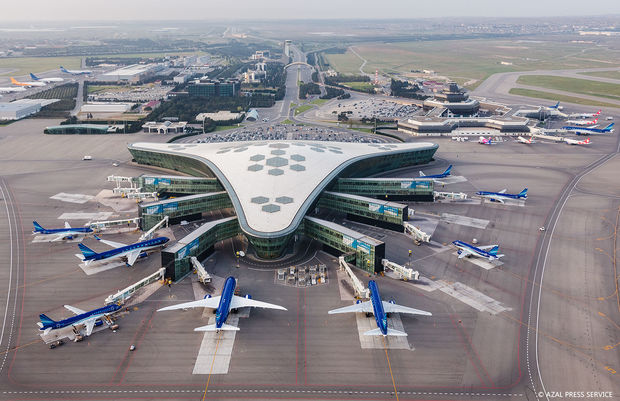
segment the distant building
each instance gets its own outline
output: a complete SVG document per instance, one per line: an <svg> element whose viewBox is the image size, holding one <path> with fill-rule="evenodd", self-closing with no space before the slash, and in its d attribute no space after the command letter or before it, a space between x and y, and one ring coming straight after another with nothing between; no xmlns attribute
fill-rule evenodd
<svg viewBox="0 0 620 401"><path fill-rule="evenodd" d="M193 74L189 73L181 73L173 78L173 82L178 84L182 84L186 83L192 78Z"/></svg>
<svg viewBox="0 0 620 401"><path fill-rule="evenodd" d="M235 96L238 94L240 87L240 82L237 80L217 80L219 81L205 79L201 79L192 84L188 85L187 89L189 96L218 97Z"/></svg>
<svg viewBox="0 0 620 401"><path fill-rule="evenodd" d="M196 116L196 121L204 121L205 118L208 118L214 121L221 121L236 120L242 118L244 113L235 113L228 111L219 111L216 113L201 113Z"/></svg>
<svg viewBox="0 0 620 401"><path fill-rule="evenodd" d="M259 60L265 58L269 58L270 56L270 51L268 50L259 50L261 51L256 51L251 57L252 60Z"/></svg>
<svg viewBox="0 0 620 401"><path fill-rule="evenodd" d="M292 43L292 41L290 40L285 40L284 45L284 54L288 57L292 56L291 55L290 47Z"/></svg>
<svg viewBox="0 0 620 401"><path fill-rule="evenodd" d="M40 111L41 107L41 102L20 102L4 103L0 103L0 120L16 120L24 118L28 116L36 113Z"/></svg>
<svg viewBox="0 0 620 401"><path fill-rule="evenodd" d="M116 82L136 83L155 75L166 68L163 64L136 64L128 66L103 74L98 78L103 81Z"/></svg>
<svg viewBox="0 0 620 401"><path fill-rule="evenodd" d="M258 113L256 109L250 109L247 114L246 116L246 120L249 121L257 121L259 117Z"/></svg>
<svg viewBox="0 0 620 401"><path fill-rule="evenodd" d="M166 134L173 133L183 133L188 122L173 122L169 121L157 122L152 121L150 122L146 122L142 127L145 133L151 133Z"/></svg>
<svg viewBox="0 0 620 401"><path fill-rule="evenodd" d="M459 115L471 115L476 113L479 111L480 103L476 100L470 99L467 93L463 90L454 82L449 82L445 88L440 92L434 95L434 97L423 101L423 106L425 110L430 110L436 108L444 108L449 110L452 114Z"/></svg>

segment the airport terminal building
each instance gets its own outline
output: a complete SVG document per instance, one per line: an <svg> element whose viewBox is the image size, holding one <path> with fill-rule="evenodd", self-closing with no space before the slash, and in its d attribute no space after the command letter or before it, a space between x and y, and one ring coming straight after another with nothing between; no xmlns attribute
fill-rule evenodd
<svg viewBox="0 0 620 401"><path fill-rule="evenodd" d="M347 218L402 231L402 225L408 216L407 206L391 200L433 201L433 180L422 178L366 178L376 174L431 161L439 145L430 143L377 144L309 141L251 141L239 143L180 144L137 143L128 146L136 163L177 171L191 176L153 176L142 179L149 190L187 195L140 205L141 229L148 230L168 215L171 222L200 219L204 213L220 210L226 217L206 223L191 234L162 251L162 262L168 276L176 281L191 271L190 256L207 257L217 242L242 234L248 239L251 253L262 259L277 259L287 253L302 236L317 240L330 252L343 255L351 262L370 273L382 270L381 261L386 253L383 242L321 218L321 210L333 210L347 214Z"/></svg>

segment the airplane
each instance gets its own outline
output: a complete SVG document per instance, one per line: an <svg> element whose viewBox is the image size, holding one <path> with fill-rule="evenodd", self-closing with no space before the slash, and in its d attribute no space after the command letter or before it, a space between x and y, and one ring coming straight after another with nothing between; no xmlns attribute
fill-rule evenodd
<svg viewBox="0 0 620 401"><path fill-rule="evenodd" d="M92 74L92 71L90 70L68 70L66 69L62 66L60 66L60 68L61 72L66 73L73 75L88 75Z"/></svg>
<svg viewBox="0 0 620 401"><path fill-rule="evenodd" d="M588 138L582 141L577 140L568 138L564 138L565 142L570 145L588 145L591 143L590 138Z"/></svg>
<svg viewBox="0 0 620 401"><path fill-rule="evenodd" d="M595 127L597 126L598 118L594 118L596 119L588 121L586 120L567 120L566 123L569 124L579 126L590 126Z"/></svg>
<svg viewBox="0 0 620 401"><path fill-rule="evenodd" d="M46 335L51 331L69 326L75 327L79 325L85 325L86 329L86 335L90 336L95 326L101 325L106 319L105 318L111 314L121 309L121 306L117 304L111 304L104 307L95 309L90 311L85 311L68 305L64 305L64 307L77 315L60 321L54 321L44 314L39 314L40 322L37 323L41 330L43 330Z"/></svg>
<svg viewBox="0 0 620 401"><path fill-rule="evenodd" d="M436 178L445 178L450 175L452 167L454 166L450 165L449 165L445 171L443 173L434 175L426 175L421 171L419 171L420 177L435 179Z"/></svg>
<svg viewBox="0 0 620 401"><path fill-rule="evenodd" d="M26 88L19 86L16 86L12 87L0 87L0 93L4 93L21 92L26 91Z"/></svg>
<svg viewBox="0 0 620 401"><path fill-rule="evenodd" d="M143 241L128 245L121 243L100 239L97 235L96 239L106 244L115 248L111 250L98 253L89 248L82 243L77 244L83 254L75 254L80 259L87 265L94 261L113 259L120 259L125 260L128 266L132 266L139 257L143 257L147 255L147 251L161 247L169 241L169 238L165 237L159 237Z"/></svg>
<svg viewBox="0 0 620 401"><path fill-rule="evenodd" d="M495 202L504 203L505 199L527 199L527 193L528 189L526 188L518 194L510 194L506 193L506 189L496 192L482 191L476 192L476 195L486 198L490 199L490 201Z"/></svg>
<svg viewBox="0 0 620 401"><path fill-rule="evenodd" d="M374 314L375 320L378 328L362 333L367 336L374 336L383 335L384 337L389 335L394 336L407 336L407 333L390 328L388 328L387 317L387 313L405 313L417 315L432 316L431 312L428 312L395 304L393 300L388 302L382 300L380 296L378 286L374 280L370 280L368 286L370 293L370 301L362 302L358 300L356 304L328 311L328 314L353 313L362 312Z"/></svg>
<svg viewBox="0 0 620 401"><path fill-rule="evenodd" d="M477 247L462 241L457 240L451 243L458 249L457 253L459 259L472 256L485 258L490 261L497 260L506 255L501 254L497 254L499 247L498 245L493 245L483 246Z"/></svg>
<svg viewBox="0 0 620 401"><path fill-rule="evenodd" d="M62 82L65 80L62 78L55 77L47 78L40 78L35 75L32 73L30 73L30 77L35 81L36 81L47 83L58 82Z"/></svg>
<svg viewBox="0 0 620 401"><path fill-rule="evenodd" d="M483 136L482 135L479 139L478 143L481 144L489 145L493 144L492 139L490 136L488 139Z"/></svg>
<svg viewBox="0 0 620 401"><path fill-rule="evenodd" d="M203 299L165 307L157 310L158 312L171 310L193 308L214 308L216 313L215 324L198 327L193 330L196 331L217 332L222 331L239 331L238 327L226 324L227 318L231 310L246 307L255 307L282 310L288 310L281 306L251 299L249 295L242 297L234 295L236 284L236 279L231 276L226 279L222 292L220 296L212 297L208 295Z"/></svg>
<svg viewBox="0 0 620 401"><path fill-rule="evenodd" d="M93 231L90 227L78 228L72 228L68 222L65 222L65 228L59 229L45 229L35 221L33 221L34 228L33 235L37 234L48 235L52 235L55 237L50 240L53 242L68 239L70 240L80 236L85 236L89 233L92 233Z"/></svg>
<svg viewBox="0 0 620 401"><path fill-rule="evenodd" d="M537 142L534 140L533 136L530 136L529 140L521 136L518 136L517 140L519 143L528 144L533 144Z"/></svg>
<svg viewBox="0 0 620 401"><path fill-rule="evenodd" d="M602 128L590 127L582 127L566 126L562 128L570 131L575 131L575 135L589 135L593 133L598 134L610 133L614 132L613 126L614 128L615 123L611 123L606 127Z"/></svg>
<svg viewBox="0 0 620 401"><path fill-rule="evenodd" d="M600 109L595 113L577 113L571 114L567 117L572 118L593 118L597 117L601 114L601 110Z"/></svg>
<svg viewBox="0 0 620 401"><path fill-rule="evenodd" d="M562 110L563 108L564 107L560 106L560 101L559 101L553 106L544 106L545 109L550 110Z"/></svg>
<svg viewBox="0 0 620 401"><path fill-rule="evenodd" d="M21 82L17 81L14 77L10 77L10 79L11 83L17 86L24 87L39 87L44 86L47 84L43 82L35 82L37 81L31 82Z"/></svg>

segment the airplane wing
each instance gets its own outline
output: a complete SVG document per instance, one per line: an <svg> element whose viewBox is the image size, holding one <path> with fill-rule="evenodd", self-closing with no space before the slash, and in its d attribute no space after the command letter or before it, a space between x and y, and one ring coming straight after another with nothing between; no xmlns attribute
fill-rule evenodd
<svg viewBox="0 0 620 401"><path fill-rule="evenodd" d="M71 227L69 223L67 222L65 222L65 227L66 229L70 229Z"/></svg>
<svg viewBox="0 0 620 401"><path fill-rule="evenodd" d="M158 308L158 312L161 311L194 308L209 308L216 309L219 305L220 300L220 296L216 297L208 298L179 304L173 305L159 309Z"/></svg>
<svg viewBox="0 0 620 401"><path fill-rule="evenodd" d="M328 311L328 314L352 313L362 312L373 313L373 309L371 301L365 301L367 302L356 303L356 304L340 308Z"/></svg>
<svg viewBox="0 0 620 401"><path fill-rule="evenodd" d="M86 335L89 336L92 334L97 318L93 318L86 320L84 323L86 327Z"/></svg>
<svg viewBox="0 0 620 401"><path fill-rule="evenodd" d="M288 310L281 306L264 302L246 298L238 296L233 296L230 306L231 309L235 309L243 307L254 307L274 309L283 310Z"/></svg>
<svg viewBox="0 0 620 401"><path fill-rule="evenodd" d="M66 236L66 234L64 233L60 233L56 235L49 241L51 242L55 242L63 240Z"/></svg>
<svg viewBox="0 0 620 401"><path fill-rule="evenodd" d="M129 266L133 266L133 265L141 253L141 251L142 250L138 249L127 254L127 263Z"/></svg>
<svg viewBox="0 0 620 401"><path fill-rule="evenodd" d="M496 246L498 245L488 245L486 246L478 246L479 249L483 250L487 250L491 249Z"/></svg>
<svg viewBox="0 0 620 401"><path fill-rule="evenodd" d="M429 316L433 315L429 312L408 307L403 306L384 301L383 302L384 311L387 313L404 313L411 314Z"/></svg>
<svg viewBox="0 0 620 401"><path fill-rule="evenodd" d="M99 238L101 237L95 236L96 239L114 248L118 248L123 247L128 245L122 243L106 240Z"/></svg>
<svg viewBox="0 0 620 401"><path fill-rule="evenodd" d="M507 189L502 189L502 190L497 193L501 193L500 194L506 193Z"/></svg>
<svg viewBox="0 0 620 401"><path fill-rule="evenodd" d="M466 257L470 255L474 255L474 253L468 249L466 248L460 248L460 254L458 255L458 259L461 259Z"/></svg>
<svg viewBox="0 0 620 401"><path fill-rule="evenodd" d="M487 198L493 201L504 204L505 203L503 199L500 197L495 196L491 195L486 195Z"/></svg>
<svg viewBox="0 0 620 401"><path fill-rule="evenodd" d="M85 313L87 312L85 311L75 307L73 307L69 305L64 305L65 308L77 315L79 315Z"/></svg>

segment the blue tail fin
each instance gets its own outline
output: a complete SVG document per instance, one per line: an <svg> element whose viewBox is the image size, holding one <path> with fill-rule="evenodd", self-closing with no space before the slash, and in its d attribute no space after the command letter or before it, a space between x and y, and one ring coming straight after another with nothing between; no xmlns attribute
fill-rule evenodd
<svg viewBox="0 0 620 401"><path fill-rule="evenodd" d="M79 242L78 246L86 259L90 258L98 254L83 244Z"/></svg>
<svg viewBox="0 0 620 401"><path fill-rule="evenodd" d="M30 73L30 77L34 80L36 81L40 79L32 73Z"/></svg>
<svg viewBox="0 0 620 401"><path fill-rule="evenodd" d="M613 123L609 124L606 128L605 126L604 131L610 131L613 127L615 124L616 123Z"/></svg>
<svg viewBox="0 0 620 401"><path fill-rule="evenodd" d="M494 256L498 256L497 255L499 248L499 246L497 245L495 246L488 251L488 253Z"/></svg>
<svg viewBox="0 0 620 401"><path fill-rule="evenodd" d="M451 170L453 166L451 165L449 165L447 169L444 171L443 175L450 175Z"/></svg>
<svg viewBox="0 0 620 401"><path fill-rule="evenodd" d="M44 228L41 226L35 221L33 221L33 226L34 224L35 231L44 231Z"/></svg>
<svg viewBox="0 0 620 401"><path fill-rule="evenodd" d="M555 106L554 106L551 108L558 109L560 102L561 101L558 101Z"/></svg>
<svg viewBox="0 0 620 401"><path fill-rule="evenodd" d="M521 191L518 195L518 196L527 198L527 193L528 189L526 187L525 189Z"/></svg>
<svg viewBox="0 0 620 401"><path fill-rule="evenodd" d="M51 319L44 314L40 314L39 316L40 320L44 327L47 326L52 325L56 322Z"/></svg>
<svg viewBox="0 0 620 401"><path fill-rule="evenodd" d="M67 73L65 72L69 72L62 66L60 66L60 69L61 71Z"/></svg>

